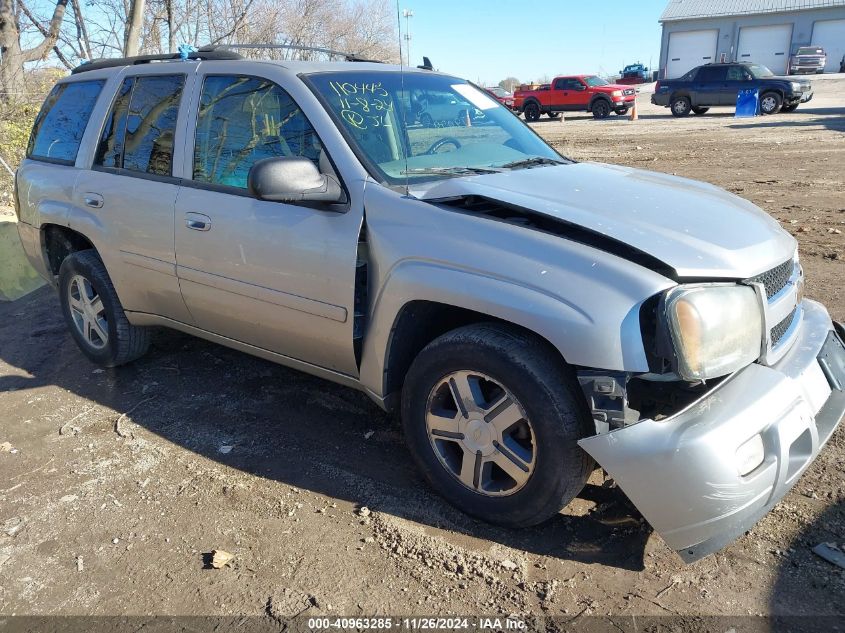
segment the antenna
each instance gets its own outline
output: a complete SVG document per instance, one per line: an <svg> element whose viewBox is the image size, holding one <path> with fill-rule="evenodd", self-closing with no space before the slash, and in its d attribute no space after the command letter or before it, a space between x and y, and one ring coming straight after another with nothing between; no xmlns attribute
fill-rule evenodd
<svg viewBox="0 0 845 633"><path fill-rule="evenodd" d="M402 49L401 22L399 6L399 0L396 0L397 20L399 39L400 65L400 84L402 96L399 100L399 104L402 112L402 122L403 128L402 132L403 140L402 144L405 166L405 196L410 197L409 188L408 153L410 148L407 139L407 110L411 107L410 94L406 95L404 80L404 65L402 62ZM406 37L408 40L408 62L410 65L410 38L406 32ZM409 17L414 14L406 9L404 15L407 25ZM405 107L401 100L407 96L408 100L408 108Z"/></svg>
<svg viewBox="0 0 845 633"><path fill-rule="evenodd" d="M409 9L404 9L401 15L405 18L406 26L404 37L406 41L406 48L407 54L406 59L407 65L411 66L411 41L412 37L410 27L410 20L414 15L413 10ZM401 41L400 43L400 58L401 56Z"/></svg>

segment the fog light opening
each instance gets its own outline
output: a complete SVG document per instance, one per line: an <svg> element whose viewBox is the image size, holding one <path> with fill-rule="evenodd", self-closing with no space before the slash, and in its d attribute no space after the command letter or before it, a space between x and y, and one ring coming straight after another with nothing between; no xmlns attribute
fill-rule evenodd
<svg viewBox="0 0 845 633"><path fill-rule="evenodd" d="M765 450L762 436L758 434L738 448L736 455L736 464L740 476L745 476L751 473L763 463L765 456Z"/></svg>

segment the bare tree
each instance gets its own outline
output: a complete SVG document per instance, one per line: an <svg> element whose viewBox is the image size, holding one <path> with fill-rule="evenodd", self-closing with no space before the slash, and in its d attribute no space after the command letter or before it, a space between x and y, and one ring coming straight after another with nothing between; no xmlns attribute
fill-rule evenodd
<svg viewBox="0 0 845 633"><path fill-rule="evenodd" d="M123 52L125 56L134 56L138 55L141 42L141 36L144 23L145 0L131 0L126 26Z"/></svg>
<svg viewBox="0 0 845 633"><path fill-rule="evenodd" d="M21 93L24 81L24 67L26 63L43 59L55 46L58 40L68 0L57 0L51 19L46 26L35 20L35 25L43 35L40 42L29 48L22 48L21 39L20 13L24 12L24 0L0 0L0 103L9 103ZM26 16L31 16L27 9Z"/></svg>
<svg viewBox="0 0 845 633"><path fill-rule="evenodd" d="M513 92L521 83L516 77L510 76L498 82L498 85L506 91Z"/></svg>

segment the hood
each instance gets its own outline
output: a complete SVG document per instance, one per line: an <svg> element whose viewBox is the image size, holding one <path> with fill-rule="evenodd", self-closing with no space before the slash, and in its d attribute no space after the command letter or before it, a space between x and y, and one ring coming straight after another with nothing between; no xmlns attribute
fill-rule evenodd
<svg viewBox="0 0 845 633"><path fill-rule="evenodd" d="M592 87L591 90L596 91L607 92L611 92L615 90L627 90L631 89L631 85L617 84L608 84L606 85Z"/></svg>
<svg viewBox="0 0 845 633"><path fill-rule="evenodd" d="M430 182L411 187L411 194L426 201L475 196L530 210L538 214L581 227L595 234L626 244L659 260L674 269L678 278L747 278L768 270L792 257L797 242L773 219L753 204L713 185L664 174L617 166L588 163L566 164Z"/></svg>

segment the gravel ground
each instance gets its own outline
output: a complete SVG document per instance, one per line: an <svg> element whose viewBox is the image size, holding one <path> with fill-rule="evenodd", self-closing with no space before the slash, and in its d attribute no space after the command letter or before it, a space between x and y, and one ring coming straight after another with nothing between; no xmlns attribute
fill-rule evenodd
<svg viewBox="0 0 845 633"><path fill-rule="evenodd" d="M396 424L359 393L180 334L160 332L148 357L118 370L99 370L83 358L65 330L53 292L44 288L23 299L0 305L0 614L81 614L256 615L272 623L289 614L520 614L526 616L650 615L845 614L845 572L810 552L819 541L845 542L845 432L841 429L794 489L754 530L722 551L687 567L634 515L626 517L624 498L596 472L581 497L550 523L518 532L476 522L444 503L426 487L413 468ZM799 239L809 296L824 301L836 319L845 320L845 134L844 81L820 81L816 99L792 114L737 121L727 109L678 121L640 96L639 121L597 121L581 114L532 126L569 157L623 164L707 180L753 200L775 217ZM211 550L232 552L234 561L222 569L208 568Z"/></svg>

